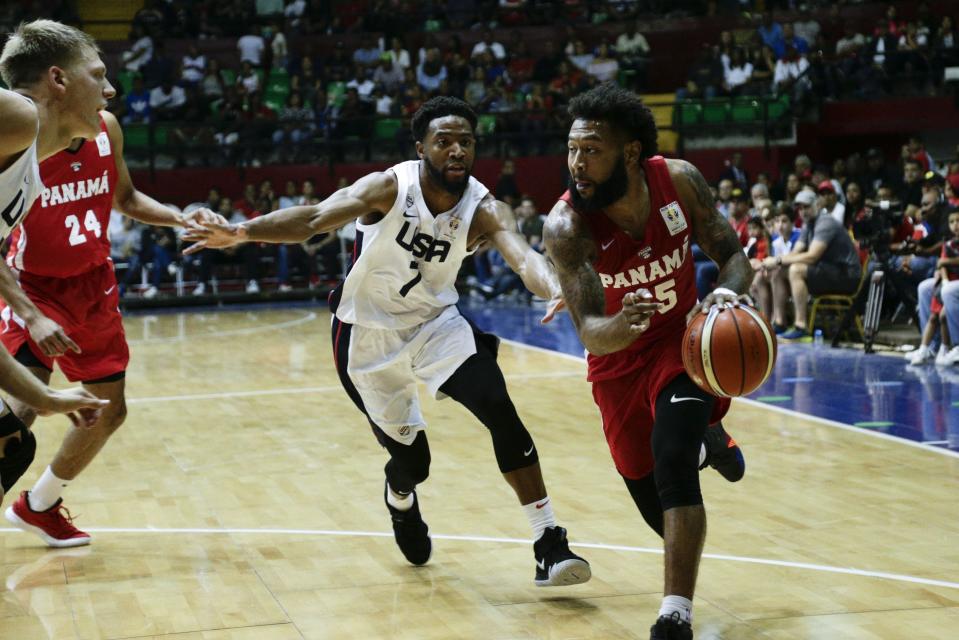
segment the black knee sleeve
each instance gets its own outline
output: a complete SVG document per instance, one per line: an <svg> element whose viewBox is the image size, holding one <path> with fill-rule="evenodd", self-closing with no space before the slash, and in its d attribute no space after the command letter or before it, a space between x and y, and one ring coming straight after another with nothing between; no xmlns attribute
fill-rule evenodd
<svg viewBox="0 0 959 640"><path fill-rule="evenodd" d="M701 444L712 412L714 398L697 387L685 374L681 374L664 388L657 398L652 440L655 482L663 511L676 507L699 505L703 503L699 481L698 462Z"/></svg>
<svg viewBox="0 0 959 640"><path fill-rule="evenodd" d="M477 342L477 353L472 356L441 386L440 391L462 404L475 415L490 432L499 470L504 474L538 463L538 456L531 436L521 421L509 396L503 376L491 352L482 344Z"/></svg>
<svg viewBox="0 0 959 640"><path fill-rule="evenodd" d="M622 477L633 500L647 524L662 538L664 534L663 512L653 472L637 480Z"/></svg>
<svg viewBox="0 0 959 640"><path fill-rule="evenodd" d="M426 433L420 430L412 444L404 445L386 436L381 439L391 456L385 467L386 476L390 486L397 493L410 493L419 484L428 478L431 459Z"/></svg>
<svg viewBox="0 0 959 640"><path fill-rule="evenodd" d="M32 433L15 414L10 411L7 415L0 417L0 437L6 437L19 433L19 437L9 437L6 441L0 459L0 483L5 494L10 490L29 467L35 457L36 447L36 440Z"/></svg>

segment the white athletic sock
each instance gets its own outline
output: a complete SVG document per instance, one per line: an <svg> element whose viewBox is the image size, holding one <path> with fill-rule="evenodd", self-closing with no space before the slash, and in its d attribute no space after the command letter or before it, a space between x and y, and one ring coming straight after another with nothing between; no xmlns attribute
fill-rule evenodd
<svg viewBox="0 0 959 640"><path fill-rule="evenodd" d="M49 465L36 483L33 488L28 494L28 500L30 508L35 512L45 511L55 504L62 494L64 489L69 486L70 480L66 480L58 477L53 473Z"/></svg>
<svg viewBox="0 0 959 640"><path fill-rule="evenodd" d="M698 467L702 467L706 459L707 455L706 446L705 448L705 443L701 443L701 447L700 449Z"/></svg>
<svg viewBox="0 0 959 640"><path fill-rule="evenodd" d="M664 596L659 612L659 616L670 616L673 612L677 612L680 616L681 620L691 625L692 623L692 601L681 596L672 595Z"/></svg>
<svg viewBox="0 0 959 640"><path fill-rule="evenodd" d="M555 518L549 497L547 496L542 499L529 504L523 505L523 509L528 519L533 532L533 541L539 540L546 528L556 526Z"/></svg>
<svg viewBox="0 0 959 640"><path fill-rule="evenodd" d="M387 484L387 501L389 505L400 511L407 511L413 507L415 498L412 492L405 495L396 492Z"/></svg>

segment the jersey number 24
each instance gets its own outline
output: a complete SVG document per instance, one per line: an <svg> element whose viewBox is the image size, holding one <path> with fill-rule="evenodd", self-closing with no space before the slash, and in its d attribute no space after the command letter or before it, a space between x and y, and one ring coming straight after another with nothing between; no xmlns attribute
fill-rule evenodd
<svg viewBox="0 0 959 640"><path fill-rule="evenodd" d="M70 230L69 245L76 246L85 243L88 238L81 228L81 223L77 215L71 214L66 217L64 221L65 225ZM95 213L91 210L87 210L82 226L97 238L101 237L102 233L102 227Z"/></svg>

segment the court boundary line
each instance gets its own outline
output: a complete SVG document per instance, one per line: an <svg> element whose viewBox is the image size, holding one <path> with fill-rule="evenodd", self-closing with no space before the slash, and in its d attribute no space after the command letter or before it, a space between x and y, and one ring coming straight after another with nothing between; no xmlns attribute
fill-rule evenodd
<svg viewBox="0 0 959 640"><path fill-rule="evenodd" d="M342 384L313 387L300 387L277 389L260 389L163 396L150 396L127 398L126 404L144 404L156 402L169 402L237 398L275 395L321 393L342 390ZM505 375L506 380L523 380L561 378L578 376L579 372L571 371L548 372L513 374Z"/></svg>
<svg viewBox="0 0 959 640"><path fill-rule="evenodd" d="M308 323L318 319L319 315L315 312L309 312L305 315L278 323L262 324L251 327L206 333L200 333L180 336L148 338L132 338L127 340L129 345L159 344L209 338L216 338L251 334L269 330L284 329Z"/></svg>
<svg viewBox="0 0 959 640"><path fill-rule="evenodd" d="M251 528L161 528L85 527L86 532L110 534L139 534L244 535L288 535L343 537L393 538L393 533L350 530ZM959 583L908 575L838 566L724 554L703 553L702 557L706 559L813 571L900 582L959 590ZM497 543L531 545L533 540L517 538L443 534L431 533L433 540L488 543ZM598 543L569 542L570 546L578 548L658 555L664 554L662 548L654 548ZM0 533L25 533L18 528L0 528Z"/></svg>
<svg viewBox="0 0 959 640"><path fill-rule="evenodd" d="M748 398L739 397L733 398L733 402L743 403L793 417L808 419L823 425L841 429L846 431L873 437L950 457L959 459L959 452L880 432L865 429L852 425L786 408L773 405ZM556 355L567 359L585 363L585 358L554 350L507 339L502 339L503 342L516 347Z"/></svg>

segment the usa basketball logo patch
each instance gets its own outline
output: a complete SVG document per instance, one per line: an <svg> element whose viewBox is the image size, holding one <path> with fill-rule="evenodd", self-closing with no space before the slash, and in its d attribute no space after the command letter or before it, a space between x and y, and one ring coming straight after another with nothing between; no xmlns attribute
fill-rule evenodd
<svg viewBox="0 0 959 640"><path fill-rule="evenodd" d="M673 201L659 210L672 237L687 228L687 223L683 212L677 201Z"/></svg>

